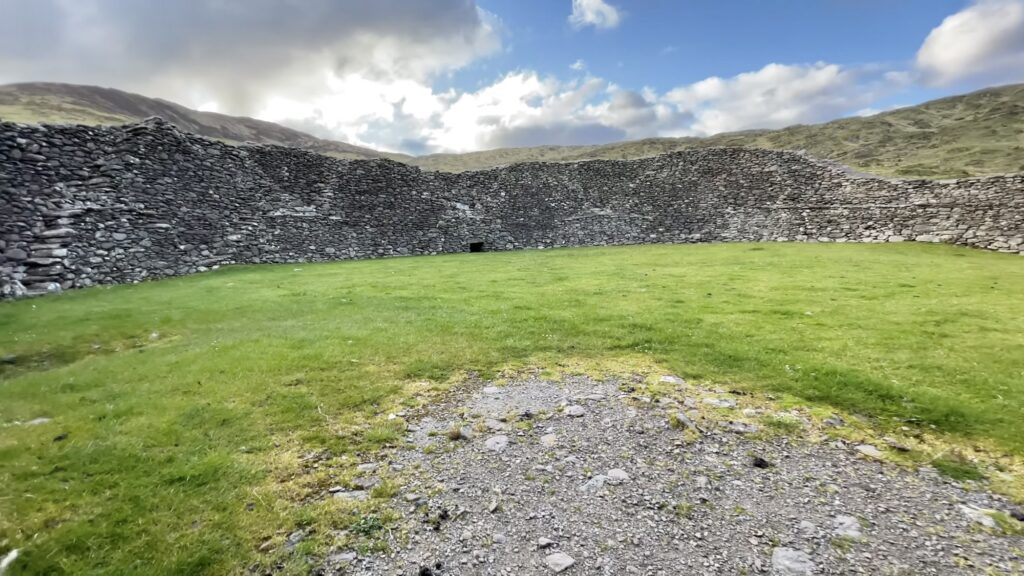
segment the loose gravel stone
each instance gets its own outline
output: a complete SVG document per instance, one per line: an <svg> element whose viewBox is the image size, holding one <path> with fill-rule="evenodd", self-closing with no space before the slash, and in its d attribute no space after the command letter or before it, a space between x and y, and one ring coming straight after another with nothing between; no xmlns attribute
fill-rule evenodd
<svg viewBox="0 0 1024 576"><path fill-rule="evenodd" d="M860 453L871 458L878 459L883 458L883 454L875 447L871 445L865 444L860 445L856 446L856 450Z"/></svg>
<svg viewBox="0 0 1024 576"><path fill-rule="evenodd" d="M602 489L608 480L608 477L604 475L595 475L586 482L580 487L580 491L585 492L596 492Z"/></svg>
<svg viewBox="0 0 1024 576"><path fill-rule="evenodd" d="M332 487L331 491L334 498L359 501L366 500L367 496L366 492L362 490L353 490L349 491L342 488L336 489Z"/></svg>
<svg viewBox="0 0 1024 576"><path fill-rule="evenodd" d="M487 449L496 452L501 452L508 446L509 440L508 436L502 435L498 435L490 437L486 440L485 445Z"/></svg>
<svg viewBox="0 0 1024 576"><path fill-rule="evenodd" d="M785 547L778 547L773 550L771 562L774 573L780 576L804 576L812 574L815 570L815 566L809 555L805 552Z"/></svg>
<svg viewBox="0 0 1024 576"><path fill-rule="evenodd" d="M555 545L556 543L555 541L548 538L541 537L537 541L537 545L538 549L544 549L549 548Z"/></svg>
<svg viewBox="0 0 1024 576"><path fill-rule="evenodd" d="M500 395L482 392L488 382L471 383L413 420L407 448L396 451L382 467L400 466L403 490L417 506L394 502L400 520L383 536L391 551L360 556L334 574L365 576L415 574L424 566L435 576L541 574L555 571L546 559L558 553L572 559L568 573L604 575L833 574L910 574L925 576L1013 573L1024 538L992 529L987 510L1011 510L1010 503L973 483L969 490L926 467L916 471L865 457L845 444L804 441L821 430L763 439L726 430L707 418L720 410L701 401L719 393L688 384L692 418L706 430L698 436L670 424L670 416L680 409L669 402L642 403L628 389L634 380L566 376L557 381L525 376L500 387ZM453 422L477 413L475 425L494 415L530 413L529 425L504 434L510 441L500 453L487 448L488 436L453 443L443 435ZM586 418L564 417L563 409L585 401ZM541 440L550 434L559 440L551 446ZM740 397L737 408L756 409Z"/></svg>
<svg viewBox="0 0 1024 576"><path fill-rule="evenodd" d="M703 400L705 404L718 408L729 409L736 407L736 403L734 400L726 398L707 398Z"/></svg>
<svg viewBox="0 0 1024 576"><path fill-rule="evenodd" d="M997 523L991 515L992 510L986 510L973 506L960 504L959 507L964 514L974 522L987 528L994 529L998 527Z"/></svg>
<svg viewBox="0 0 1024 576"><path fill-rule="evenodd" d="M841 515L834 518L833 524L835 536L858 539L862 537L860 522L855 517L846 515Z"/></svg>
<svg viewBox="0 0 1024 576"><path fill-rule="evenodd" d="M629 476L624 470L618 469L613 469L608 471L606 475L608 483L614 485L621 484L630 480Z"/></svg>
<svg viewBox="0 0 1024 576"><path fill-rule="evenodd" d="M545 563L552 572L560 573L566 570L575 564L576 560L567 554L560 552L556 552L545 557Z"/></svg>
<svg viewBox="0 0 1024 576"><path fill-rule="evenodd" d="M581 406L577 405L571 405L566 408L565 412L568 416L577 418L586 415L586 409Z"/></svg>

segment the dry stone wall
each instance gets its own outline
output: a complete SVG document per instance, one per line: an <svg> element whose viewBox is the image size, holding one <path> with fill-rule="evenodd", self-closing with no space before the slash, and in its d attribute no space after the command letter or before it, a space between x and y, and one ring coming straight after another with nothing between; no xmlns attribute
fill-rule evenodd
<svg viewBox="0 0 1024 576"><path fill-rule="evenodd" d="M470 251L471 245L487 250L593 245L737 241L887 242L902 241L948 242L1013 253L1024 253L1024 175L942 181L904 181L855 176L840 167L796 153L742 149L701 149L630 161L593 161L565 164L531 163L462 174L436 173L385 160L345 161L291 148L256 145L233 146L182 132L156 118L142 123L118 127L0 125L0 291L6 297L200 272L225 263L297 262Z"/></svg>

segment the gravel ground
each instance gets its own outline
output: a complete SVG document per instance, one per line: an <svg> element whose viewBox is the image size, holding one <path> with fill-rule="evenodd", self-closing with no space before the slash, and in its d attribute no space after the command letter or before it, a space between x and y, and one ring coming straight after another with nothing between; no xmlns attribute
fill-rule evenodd
<svg viewBox="0 0 1024 576"><path fill-rule="evenodd" d="M396 499L402 510L401 526L389 533L390 554L365 557L339 550L318 571L324 574L399 575L498 574L901 574L1020 574L1024 568L1024 537L1005 534L983 510L1012 511L1004 498L953 482L926 467L916 471L873 459L874 448L849 445L840 441L808 442L798 423L788 436L749 437L756 409L745 406L745 397L692 387L672 375L660 378L679 400L642 398L629 381L601 381L575 376L556 381L526 376L505 386L481 383L453 395L410 426L409 446L386 463L402 477L405 485Z"/></svg>

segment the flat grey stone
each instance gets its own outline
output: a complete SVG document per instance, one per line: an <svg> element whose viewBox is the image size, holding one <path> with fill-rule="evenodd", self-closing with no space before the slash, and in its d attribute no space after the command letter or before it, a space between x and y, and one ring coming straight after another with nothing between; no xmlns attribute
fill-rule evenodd
<svg viewBox="0 0 1024 576"><path fill-rule="evenodd" d="M603 488L605 483L609 479L603 475L595 475L580 487L579 490L585 492L596 492Z"/></svg>
<svg viewBox="0 0 1024 576"><path fill-rule="evenodd" d="M339 553L335 553L328 556L328 563L335 566L346 565L350 564L357 559L357 555L355 552L343 552Z"/></svg>
<svg viewBox="0 0 1024 576"><path fill-rule="evenodd" d="M883 453L873 446L868 444L862 444L855 447L859 453L874 459L879 459L883 458Z"/></svg>
<svg viewBox="0 0 1024 576"><path fill-rule="evenodd" d="M28 258L28 254L24 250L17 248L12 248L7 250L4 254L5 257L11 260L19 261Z"/></svg>
<svg viewBox="0 0 1024 576"><path fill-rule="evenodd" d="M705 398L704 401L705 404L718 408L723 408L728 409L735 408L736 404L735 400L730 399L726 398Z"/></svg>
<svg viewBox="0 0 1024 576"><path fill-rule="evenodd" d="M575 564L575 560L567 554L560 552L556 552L545 557L545 563L549 569L556 573L563 572Z"/></svg>
<svg viewBox="0 0 1024 576"><path fill-rule="evenodd" d="M581 417L586 414L586 410L582 406L576 405L569 405L565 410L565 414L571 417Z"/></svg>
<svg viewBox="0 0 1024 576"><path fill-rule="evenodd" d="M367 493L363 490L353 490L349 491L343 489L339 491L333 491L333 498L360 501L367 500Z"/></svg>
<svg viewBox="0 0 1024 576"><path fill-rule="evenodd" d="M979 508L974 506L960 504L959 508L968 518L974 522L987 528L994 529L999 526L990 514L992 511Z"/></svg>
<svg viewBox="0 0 1024 576"><path fill-rule="evenodd" d="M810 537L814 536L817 532L817 526L811 522L806 520L802 520L799 525L799 532L806 537Z"/></svg>
<svg viewBox="0 0 1024 576"><path fill-rule="evenodd" d="M779 576L806 576L813 573L815 566L809 555L805 552L785 547L778 547L773 550L771 562L773 573Z"/></svg>
<svg viewBox="0 0 1024 576"><path fill-rule="evenodd" d="M682 411L676 411L675 416L676 420L687 428L695 432L701 433L700 429L686 413Z"/></svg>
<svg viewBox="0 0 1024 576"><path fill-rule="evenodd" d="M630 479L629 475L624 470L615 468L608 471L606 475L607 484L616 485L629 481Z"/></svg>
<svg viewBox="0 0 1024 576"><path fill-rule="evenodd" d="M862 537L861 527L858 519L852 516L846 515L841 515L833 518L833 533L837 536L858 539Z"/></svg>
<svg viewBox="0 0 1024 576"><path fill-rule="evenodd" d="M508 436L502 435L498 435L488 438L485 442L486 449L496 452L501 452L506 448L509 442Z"/></svg>
<svg viewBox="0 0 1024 576"><path fill-rule="evenodd" d="M484 424L487 429L491 431L505 431L509 429L509 424L493 418L489 418L484 420Z"/></svg>

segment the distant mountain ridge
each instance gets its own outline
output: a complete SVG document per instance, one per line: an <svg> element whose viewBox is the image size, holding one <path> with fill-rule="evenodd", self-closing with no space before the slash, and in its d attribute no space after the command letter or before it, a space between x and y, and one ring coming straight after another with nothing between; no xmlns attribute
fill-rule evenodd
<svg viewBox="0 0 1024 576"><path fill-rule="evenodd" d="M20 83L0 86L0 118L17 122L42 123L117 124L137 121L150 116L159 116L183 130L209 137L232 142L248 141L297 147L342 158L361 159L386 157L402 161L412 157L400 154L392 154L336 141L322 139L275 123L249 118L193 110L166 100L147 97L110 88L56 83Z"/></svg>
<svg viewBox="0 0 1024 576"><path fill-rule="evenodd" d="M113 124L136 121L149 116L158 115L184 130L232 142L250 141L297 147L341 158L360 159L384 157L419 166L426 170L465 171L529 161L558 162L597 159L633 159L685 149L718 146L799 150L870 173L903 177L946 178L1024 172L1024 84L991 88L964 95L949 97L866 117L847 118L817 125L798 125L776 130L751 130L697 138L657 138L591 146L547 146L490 150L460 154L435 154L418 157L389 153L317 137L267 121L192 110L174 103L108 88L54 83L29 83L0 86L0 119L19 122Z"/></svg>
<svg viewBox="0 0 1024 576"><path fill-rule="evenodd" d="M515 148L458 154L438 154L415 158L416 165L454 171L527 161L575 161L589 159L628 159L661 154L677 150L705 147L748 147L782 150L803 150L817 157L838 162L860 171L887 176L937 178L948 178L1024 172L1024 83L986 89L964 95L953 96L866 117L852 117L814 125L798 125L776 130L751 130L713 135L708 137L658 138L591 146Z"/></svg>

